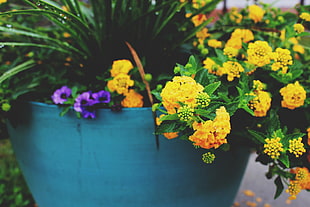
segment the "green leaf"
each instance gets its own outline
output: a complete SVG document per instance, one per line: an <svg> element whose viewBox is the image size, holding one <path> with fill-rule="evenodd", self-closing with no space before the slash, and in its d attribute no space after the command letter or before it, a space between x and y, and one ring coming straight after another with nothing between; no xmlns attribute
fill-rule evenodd
<svg viewBox="0 0 310 207"><path fill-rule="evenodd" d="M266 138L264 134L260 132L252 130L248 130L248 131L252 136L256 142L264 144L262 143L265 143L265 138Z"/></svg>
<svg viewBox="0 0 310 207"><path fill-rule="evenodd" d="M217 82L215 82L208 85L204 88L204 91L210 96L216 91L221 84L221 82L219 81Z"/></svg>
<svg viewBox="0 0 310 207"><path fill-rule="evenodd" d="M70 110L71 106L67 106L69 107L65 107L60 114L60 116L63 116Z"/></svg>
<svg viewBox="0 0 310 207"><path fill-rule="evenodd" d="M276 186L276 192L274 198L275 199L279 197L283 191L284 189L284 187L280 176L278 176L275 180L274 182Z"/></svg>
<svg viewBox="0 0 310 207"><path fill-rule="evenodd" d="M36 65L34 60L29 60L25 62L12 68L4 73L0 76L0 84L7 79L21 72L31 68Z"/></svg>
<svg viewBox="0 0 310 207"><path fill-rule="evenodd" d="M281 153L280 158L279 156L279 161L280 161L284 164L286 168L290 168L290 164L289 157L285 154Z"/></svg>
<svg viewBox="0 0 310 207"><path fill-rule="evenodd" d="M168 114L170 115L166 115L161 118L160 117L160 121L174 120L178 120L179 119L178 114Z"/></svg>

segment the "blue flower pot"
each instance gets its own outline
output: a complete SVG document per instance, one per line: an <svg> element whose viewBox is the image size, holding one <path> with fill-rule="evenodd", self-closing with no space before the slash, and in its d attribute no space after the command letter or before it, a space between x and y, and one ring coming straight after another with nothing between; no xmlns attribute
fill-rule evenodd
<svg viewBox="0 0 310 207"><path fill-rule="evenodd" d="M150 108L134 108L124 109L120 112L113 112L108 109L102 109L98 111L97 118L93 120L76 118L75 113L71 111L63 117L58 116L61 111L57 106L31 102L22 104L13 113L8 126L13 147L27 183L39 207L156 207L230 207L234 200L248 162L249 150L239 150L216 154L217 158L213 164L202 163L201 156L205 151L196 149L187 141L176 139L169 140L163 137L159 136L159 149L157 148L154 133L154 125Z"/></svg>

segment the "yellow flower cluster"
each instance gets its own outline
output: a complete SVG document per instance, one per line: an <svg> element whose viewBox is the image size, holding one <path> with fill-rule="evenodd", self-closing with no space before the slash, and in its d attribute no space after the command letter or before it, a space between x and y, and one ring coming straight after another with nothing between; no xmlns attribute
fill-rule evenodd
<svg viewBox="0 0 310 207"><path fill-rule="evenodd" d="M172 80L172 81L167 82L160 95L161 95L163 102L162 100L163 105L166 109L169 114L174 114L179 107L180 109L180 106L178 102L181 102L189 106L194 106L196 103L196 98L198 94L204 90L204 87L195 81L193 78L185 76L175 76Z"/></svg>
<svg viewBox="0 0 310 207"><path fill-rule="evenodd" d="M295 23L293 27L295 32L299 34L300 33L304 32L305 29L303 25L299 23L296 23L296 25Z"/></svg>
<svg viewBox="0 0 310 207"><path fill-rule="evenodd" d="M115 77L120 74L128 74L131 69L133 69L133 65L132 64L129 60L125 59L120 59L122 60L117 60L113 61L112 67L110 71L111 75L111 77Z"/></svg>
<svg viewBox="0 0 310 207"><path fill-rule="evenodd" d="M270 63L270 58L272 54L272 49L266 41L262 41L258 40L253 43L249 43L248 50L247 49L248 58L248 62L257 66L261 67Z"/></svg>
<svg viewBox="0 0 310 207"><path fill-rule="evenodd" d="M205 39L211 35L212 34L208 33L208 28L204 27L202 29L196 32L196 36L200 45L203 44ZM196 28L198 26L200 25L207 20L207 18L205 14L198 14L194 16L193 16L191 20ZM192 15L191 13L187 13L186 16L188 17Z"/></svg>
<svg viewBox="0 0 310 207"><path fill-rule="evenodd" d="M283 99L281 102L282 107L284 107L290 109L294 109L303 105L304 105L304 101L306 98L306 92L304 88L300 85L298 81L296 81L293 85L292 83L280 89L280 94L282 95Z"/></svg>
<svg viewBox="0 0 310 207"><path fill-rule="evenodd" d="M208 153L204 153L202 156L202 160L206 163L209 164L213 162L215 159L215 154L210 152L206 152Z"/></svg>
<svg viewBox="0 0 310 207"><path fill-rule="evenodd" d="M295 178L294 180L290 180L290 183L286 192L290 194L289 200L290 199L291 200L296 199L297 194L302 190L310 190L310 174L309 170L305 167L298 167L296 168L291 170L291 173L295 174Z"/></svg>
<svg viewBox="0 0 310 207"><path fill-rule="evenodd" d="M270 93L267 92L262 90L255 90L248 95L251 95L255 97L249 102L249 108L253 110L254 112L254 116L258 117L262 117L266 116L267 113L271 106L271 100Z"/></svg>
<svg viewBox="0 0 310 207"><path fill-rule="evenodd" d="M310 13L302 12L304 13L301 13L299 17L304 20L306 21L310 21Z"/></svg>
<svg viewBox="0 0 310 207"><path fill-rule="evenodd" d="M238 8L234 7L232 7L230 12L229 16L231 20L237 23L240 23L241 22L243 17L242 14L241 15L238 11Z"/></svg>
<svg viewBox="0 0 310 207"><path fill-rule="evenodd" d="M208 70L209 73L215 74L219 76L223 75L223 74L220 68L219 67L211 58L207 57L203 62L203 67Z"/></svg>
<svg viewBox="0 0 310 207"><path fill-rule="evenodd" d="M143 107L143 96L135 91L134 89L130 89L128 93L125 94L125 98L122 100L121 105L124 107Z"/></svg>
<svg viewBox="0 0 310 207"><path fill-rule="evenodd" d="M273 71L277 71L280 69L282 69L282 73L284 74L287 73L288 67L288 65L292 65L293 63L291 53L288 49L277 48L275 51L275 52L272 53L271 58L274 62L271 67L271 68Z"/></svg>
<svg viewBox="0 0 310 207"><path fill-rule="evenodd" d="M306 153L305 147L304 149L304 144L302 143L302 139L300 136L299 138L291 140L289 140L289 147L288 151L291 153L292 153L297 157L298 157L304 153L305 151Z"/></svg>
<svg viewBox="0 0 310 207"><path fill-rule="evenodd" d="M236 28L232 33L230 38L227 42L225 46L226 47L231 47L237 49L241 49L242 47L242 42L245 43L247 43L251 41L252 40L254 40L254 36L252 31L248 29L242 29Z"/></svg>
<svg viewBox="0 0 310 207"><path fill-rule="evenodd" d="M8 1L6 0L0 0L0 4L5 3Z"/></svg>
<svg viewBox="0 0 310 207"><path fill-rule="evenodd" d="M223 51L223 54L228 56L230 58L236 57L238 55L239 51L239 50L233 47L228 47L226 46Z"/></svg>
<svg viewBox="0 0 310 207"><path fill-rule="evenodd" d="M196 102L197 106L204 108L208 106L211 100L209 94L208 94L204 92L200 92L197 96L196 98Z"/></svg>
<svg viewBox="0 0 310 207"><path fill-rule="evenodd" d="M178 117L179 117L181 121L187 121L191 120L193 115L194 115L194 109L190 107L185 105L185 106L180 107L177 111Z"/></svg>
<svg viewBox="0 0 310 207"><path fill-rule="evenodd" d="M121 74L116 75L113 79L108 81L107 85L109 90L112 92L116 91L119 94L124 94L128 93L130 87L134 85L134 81L129 78L131 77L127 74L119 73Z"/></svg>
<svg viewBox="0 0 310 207"><path fill-rule="evenodd" d="M222 42L215 39L212 39L208 40L208 46L215 48L221 48L222 46Z"/></svg>
<svg viewBox="0 0 310 207"><path fill-rule="evenodd" d="M231 128L230 121L230 117L224 106L222 106L216 110L216 116L214 120L209 120L202 123L194 122L193 125L193 129L195 130L194 134L189 137L189 140L192 141L195 146L198 146L206 149L215 148L215 149L222 145L222 144L227 143L226 137L230 132Z"/></svg>
<svg viewBox="0 0 310 207"><path fill-rule="evenodd" d="M244 70L244 69L241 64L237 63L239 62L231 61L226 61L228 62L224 62L223 65L222 70L222 74L227 74L227 80L229 81L233 81L235 77L239 78L240 76L240 72L243 72Z"/></svg>
<svg viewBox="0 0 310 207"><path fill-rule="evenodd" d="M265 11L260 7L256 5L251 5L248 7L249 13L249 18L253 20L256 23L261 21L265 13Z"/></svg>
<svg viewBox="0 0 310 207"><path fill-rule="evenodd" d="M269 93L265 91L264 92L265 84L258 80L253 80L253 87L254 91L249 94L250 95L255 97L249 102L249 108L253 110L254 112L254 116L259 117L267 116L266 115L268 110L270 109L271 105L271 98Z"/></svg>
<svg viewBox="0 0 310 207"><path fill-rule="evenodd" d="M131 76L127 74L134 68L132 64L129 60L123 59L119 60L113 61L112 67L110 71L111 75L113 79L108 81L107 85L108 89L112 92L116 91L117 93L125 96L125 97L121 103L123 107L142 107L143 105L143 96L136 92L132 89L128 89L133 86L134 86L134 81L129 77Z"/></svg>
<svg viewBox="0 0 310 207"><path fill-rule="evenodd" d="M280 155L281 154L279 153L284 151L283 144L281 143L281 139L280 137L276 137L274 138L266 138L265 140L266 144L264 144L264 153L265 153L273 159L277 159Z"/></svg>

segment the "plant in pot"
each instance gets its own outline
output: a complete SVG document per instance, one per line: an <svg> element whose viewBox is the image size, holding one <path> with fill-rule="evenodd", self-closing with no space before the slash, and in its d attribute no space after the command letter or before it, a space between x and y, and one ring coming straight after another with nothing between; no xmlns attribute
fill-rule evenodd
<svg viewBox="0 0 310 207"><path fill-rule="evenodd" d="M310 191L310 155L309 147L310 143L309 102L309 48L306 43L310 33L304 30L310 19L309 7L296 7L295 12L285 11L262 3L258 5L250 5L240 9L233 8L227 13L221 16L208 30L209 36L201 42L198 38L195 42L197 47L196 54L201 64L197 64L193 57L185 66L178 64L174 70L176 74L172 81L168 82L158 96L162 103L158 106L164 106L163 114L159 121L161 123L157 130L160 133L179 133L181 139L189 140L197 147L207 149L202 159L208 163L216 159L217 148L224 150L232 149L244 145L252 146L258 155L256 161L269 167L266 177L273 180L276 186L275 199L285 190L288 194L288 199L295 200L301 190ZM215 113L209 111L216 109Z"/></svg>
<svg viewBox="0 0 310 207"><path fill-rule="evenodd" d="M89 3L74 0L52 1L34 1L22 0L25 4L18 9L1 13L4 23L0 28L5 35L5 41L1 42L6 50L11 49L16 59L8 66L3 68L3 74L0 79L3 90L2 106L9 118L8 128L14 149L28 184L40 206L57 206L60 201L62 206L125 206L206 206L230 206L237 190L249 155L248 146L256 148L261 162L270 165L269 177L277 175L278 195L282 190L283 181L293 182L288 192L295 192L292 186L303 188L308 178L306 152L307 146L304 128L286 127L280 118L281 100L277 89L284 84L279 77L285 77L288 82L296 80L307 90L307 71L301 69L308 53L295 53L286 39L297 33L287 26L287 37L281 40L276 34L258 30L267 26L260 20L252 19L248 8L242 9L243 21L230 27L248 28L255 23L258 34L246 43L241 33L232 43L241 42L241 48L216 46L227 42L232 30L226 30L227 16L223 16L213 27L205 27L211 20L206 18L205 13L212 10L219 1L108 1L104 3L94 0ZM299 56L300 60L294 59L294 64L288 66L292 71L292 77L269 70L276 61L276 48L280 46ZM263 65L256 63L257 57L255 52L256 40L261 40L269 52L269 62ZM271 9L264 12L256 8L254 13L274 23ZM27 24L18 17L30 18L39 14L39 22ZM302 104L298 106L307 113L308 101L296 95ZM305 173L305 180L297 180L300 172ZM297 15L287 13L294 21L299 20ZM263 83L273 88L268 94ZM171 78L174 64L175 76ZM271 103L270 92L275 97Z"/></svg>

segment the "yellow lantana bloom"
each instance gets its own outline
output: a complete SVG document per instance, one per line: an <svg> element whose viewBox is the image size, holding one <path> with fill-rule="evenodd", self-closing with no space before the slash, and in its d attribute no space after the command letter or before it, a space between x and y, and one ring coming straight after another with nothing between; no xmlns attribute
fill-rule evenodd
<svg viewBox="0 0 310 207"><path fill-rule="evenodd" d="M261 21L265 13L265 11L260 7L256 5L251 5L248 7L249 13L249 18L253 20L256 23Z"/></svg>
<svg viewBox="0 0 310 207"><path fill-rule="evenodd" d="M310 21L310 13L302 12L304 13L301 13L299 17L304 20L306 21Z"/></svg>
<svg viewBox="0 0 310 207"><path fill-rule="evenodd" d="M293 26L295 32L299 34L300 33L304 32L305 29L303 25L299 23L295 24Z"/></svg>
<svg viewBox="0 0 310 207"><path fill-rule="evenodd" d="M133 70L133 66L131 62L132 61L130 61L126 59L121 59L123 60L117 60L113 61L112 68L110 72L112 77L116 77L118 75L122 73L124 74L128 74L128 73L132 68Z"/></svg>
<svg viewBox="0 0 310 207"><path fill-rule="evenodd" d="M208 46L215 48L221 48L222 46L222 42L215 39L212 39L208 40Z"/></svg>
<svg viewBox="0 0 310 207"><path fill-rule="evenodd" d="M128 93L125 94L125 98L122 100L121 105L124 107L130 108L133 107L143 107L143 96L135 91L136 90L130 89Z"/></svg>
<svg viewBox="0 0 310 207"><path fill-rule="evenodd" d="M228 142L227 141L226 136L230 133L231 129L230 121L230 117L228 113L225 108L225 107L222 106L216 110L216 117L213 121L211 120L206 121L202 123L194 122L193 125L193 129L195 130L194 134L189 137L189 140L193 142L194 145L207 149L213 148L217 148L223 144Z"/></svg>
<svg viewBox="0 0 310 207"><path fill-rule="evenodd" d="M244 70L244 69L241 64L237 63L239 62L232 61L228 61L223 63L223 70L226 75L227 73L227 80L229 81L233 81L235 77L239 78L240 76L240 72L243 72Z"/></svg>
<svg viewBox="0 0 310 207"><path fill-rule="evenodd" d="M288 65L292 65L293 63L291 54L290 50L286 49L278 48L272 53L271 60L272 58L275 62L272 64L271 68L273 71L277 71L280 69L282 69L282 73L284 74L287 73L288 67Z"/></svg>
<svg viewBox="0 0 310 207"><path fill-rule="evenodd" d="M169 114L174 114L179 107L180 109L180 104L177 102L181 102L190 106L194 106L196 103L196 98L198 94L204 90L204 87L198 83L192 78L187 76L175 76L172 80L172 81L167 82L161 93L161 96L163 101L163 105L166 109Z"/></svg>
<svg viewBox="0 0 310 207"><path fill-rule="evenodd" d="M116 76L111 80L108 81L107 85L108 89L112 92L116 91L119 94L124 94L128 93L129 86L130 87L134 85L134 81L130 79L130 76L126 74L120 73L120 74Z"/></svg>
<svg viewBox="0 0 310 207"><path fill-rule="evenodd" d="M248 50L247 49L248 61L249 63L261 67L265 65L270 63L271 53L272 55L272 49L266 41L262 41L258 40L253 43L249 43Z"/></svg>
<svg viewBox="0 0 310 207"><path fill-rule="evenodd" d="M283 99L281 102L282 107L284 107L290 109L294 109L303 105L304 105L304 101L306 98L306 92L304 88L300 85L298 81L296 81L293 85L292 83L280 89L280 94L282 95Z"/></svg>

